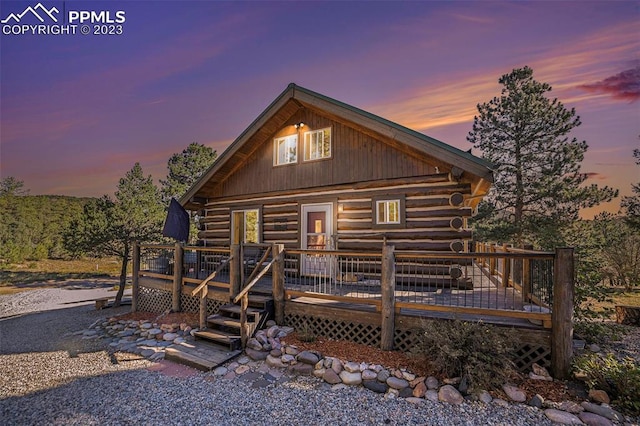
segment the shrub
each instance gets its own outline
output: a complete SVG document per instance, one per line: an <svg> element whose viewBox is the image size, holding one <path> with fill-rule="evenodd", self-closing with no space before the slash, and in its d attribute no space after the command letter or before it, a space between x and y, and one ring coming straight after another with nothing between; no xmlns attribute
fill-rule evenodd
<svg viewBox="0 0 640 426"><path fill-rule="evenodd" d="M573 372L581 373L586 376L586 383L590 389L597 389L606 391L612 399L613 403L622 409L633 414L640 414L640 366L630 359L619 360L611 353L606 355L602 355L595 353L589 353L575 358L573 362Z"/></svg>
<svg viewBox="0 0 640 426"><path fill-rule="evenodd" d="M462 377L466 379L470 387L477 390L498 388L516 373L515 365L511 357L519 344L519 339L514 329L490 326L480 322L465 322L458 320L447 321L439 320L426 320L423 324L417 343L413 351L414 355L422 357L430 363L432 367L449 377Z"/></svg>

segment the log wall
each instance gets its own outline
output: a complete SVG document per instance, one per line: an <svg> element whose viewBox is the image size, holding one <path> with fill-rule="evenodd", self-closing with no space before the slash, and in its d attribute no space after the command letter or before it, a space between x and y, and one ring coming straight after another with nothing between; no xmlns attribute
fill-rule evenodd
<svg viewBox="0 0 640 426"><path fill-rule="evenodd" d="M334 207L333 230L335 248L343 250L380 250L384 241L395 246L397 250L450 251L464 251L472 236L470 230L465 227L467 218L472 215L472 209L464 206L464 200L471 192L470 184L453 183L445 173L420 178L404 179L393 179L357 186L346 185L331 187L323 187L313 190L270 193L254 197L232 197L213 200L206 206L199 236L209 246L228 246L230 242L231 215L233 210L260 208L262 227L261 243L281 243L288 249L300 248L300 205L311 203L332 203ZM382 196L398 197L404 200L403 225L375 225L375 199Z"/></svg>

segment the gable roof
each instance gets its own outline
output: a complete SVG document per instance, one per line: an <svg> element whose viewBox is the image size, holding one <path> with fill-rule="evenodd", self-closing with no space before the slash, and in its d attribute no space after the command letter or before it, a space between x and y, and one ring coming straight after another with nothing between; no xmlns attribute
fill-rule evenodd
<svg viewBox="0 0 640 426"><path fill-rule="evenodd" d="M455 166L474 175L485 182L493 182L492 171L493 165L485 160L416 131L371 113L318 93L291 83L231 144L216 160L213 164L193 185L180 199L180 203L185 207L207 185L216 184L223 180L247 155L241 155L242 149L270 120L274 120L279 112L293 102L296 110L301 107L307 107L319 110L354 123L392 140L408 146L450 165ZM212 182L218 174L220 179Z"/></svg>

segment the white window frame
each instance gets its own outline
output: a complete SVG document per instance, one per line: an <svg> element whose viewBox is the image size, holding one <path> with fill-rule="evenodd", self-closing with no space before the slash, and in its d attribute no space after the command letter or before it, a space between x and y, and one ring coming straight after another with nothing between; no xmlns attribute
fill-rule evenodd
<svg viewBox="0 0 640 426"><path fill-rule="evenodd" d="M401 224L401 199L386 199L376 201L376 224L381 225L397 225ZM390 206L392 203L396 205L396 214L397 220L393 221L389 219L390 213ZM382 208L383 218L382 222L380 219L381 208Z"/></svg>
<svg viewBox="0 0 640 426"><path fill-rule="evenodd" d="M304 150L303 161L314 161L331 158L332 154L332 144L331 127L310 131L304 133ZM326 156L325 151L323 147L325 142L329 144ZM325 132L328 132L328 140L325 140L324 136ZM322 144L318 144L318 137L322 137ZM314 151L311 150L311 143L315 143ZM316 140L313 140L314 136Z"/></svg>
<svg viewBox="0 0 640 426"><path fill-rule="evenodd" d="M273 162L274 166L278 166L292 164L296 164L298 161L298 135L296 134L279 137L274 139L274 158ZM279 149L281 143L284 143L285 149L288 150L293 147L295 150L295 154L293 159L289 159L289 155L286 155L284 161L280 162L280 155Z"/></svg>

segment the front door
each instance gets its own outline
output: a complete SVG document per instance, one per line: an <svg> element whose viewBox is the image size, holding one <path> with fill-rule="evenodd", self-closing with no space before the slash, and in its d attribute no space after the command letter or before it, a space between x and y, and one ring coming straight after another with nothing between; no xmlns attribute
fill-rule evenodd
<svg viewBox="0 0 640 426"><path fill-rule="evenodd" d="M331 239L333 227L333 203L324 203L322 204L314 204L302 205L301 210L302 221L301 234L301 248L311 250L326 250L331 248ZM301 271L303 275L316 275L331 276L332 264L330 257L318 254L301 255Z"/></svg>

